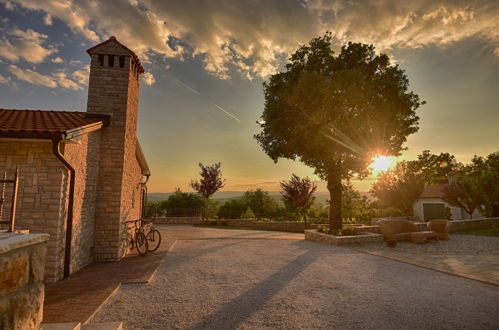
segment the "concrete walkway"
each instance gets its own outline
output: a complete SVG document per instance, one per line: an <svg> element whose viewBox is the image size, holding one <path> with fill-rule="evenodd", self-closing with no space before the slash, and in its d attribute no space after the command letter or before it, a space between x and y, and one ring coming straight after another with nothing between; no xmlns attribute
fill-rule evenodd
<svg viewBox="0 0 499 330"><path fill-rule="evenodd" d="M303 240L303 235L254 231L224 230L176 226L166 230L181 238L173 251L168 254L152 281L143 285L123 285L118 292L95 316L94 322L123 321L126 329L182 329L283 328L287 329L306 328L391 329L496 329L499 324L499 287L344 248L324 245Z"/></svg>

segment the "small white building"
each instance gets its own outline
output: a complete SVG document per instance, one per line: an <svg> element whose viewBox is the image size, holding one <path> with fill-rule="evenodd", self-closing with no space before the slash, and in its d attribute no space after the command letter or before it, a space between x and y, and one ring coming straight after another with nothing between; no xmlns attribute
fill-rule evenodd
<svg viewBox="0 0 499 330"><path fill-rule="evenodd" d="M427 221L435 219L445 219L446 212L445 209L449 207L451 215L451 220L460 220L474 218L482 218L478 210L475 210L471 217L465 210L459 207L453 206L447 203L443 200L444 194L444 187L448 186L448 184L433 184L426 187L419 199L414 202L413 207L414 216L418 216L423 221Z"/></svg>

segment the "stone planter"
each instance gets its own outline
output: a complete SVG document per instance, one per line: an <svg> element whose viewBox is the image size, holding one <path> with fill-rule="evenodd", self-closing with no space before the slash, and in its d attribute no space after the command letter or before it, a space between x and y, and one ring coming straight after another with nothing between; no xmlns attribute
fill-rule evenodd
<svg viewBox="0 0 499 330"><path fill-rule="evenodd" d="M378 234L370 233L366 233L361 235L347 236L337 236L330 234L320 233L316 230L305 230L305 239L311 241L323 243L331 245L346 245L356 243L358 243L383 242L382 235Z"/></svg>

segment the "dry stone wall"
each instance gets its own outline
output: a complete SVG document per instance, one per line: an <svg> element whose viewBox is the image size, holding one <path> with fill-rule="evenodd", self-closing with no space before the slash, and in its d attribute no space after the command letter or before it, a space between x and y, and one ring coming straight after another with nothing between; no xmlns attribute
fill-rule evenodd
<svg viewBox="0 0 499 330"><path fill-rule="evenodd" d="M32 234L26 235L22 234L0 233L0 329L8 330L13 329L38 329L42 321L43 315L44 287L44 279L45 257L47 247L46 242L50 236L46 234Z"/></svg>

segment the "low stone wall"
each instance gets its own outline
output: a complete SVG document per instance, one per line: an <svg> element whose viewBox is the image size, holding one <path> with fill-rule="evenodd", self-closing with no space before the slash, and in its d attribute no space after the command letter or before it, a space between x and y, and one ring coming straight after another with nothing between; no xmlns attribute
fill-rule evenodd
<svg viewBox="0 0 499 330"><path fill-rule="evenodd" d="M403 220L415 222L419 222L421 221L419 217L417 216L403 216L399 217L391 217L377 218L373 218L370 220L370 224L373 225L378 225L378 221L381 220Z"/></svg>
<svg viewBox="0 0 499 330"><path fill-rule="evenodd" d="M152 220L155 224L196 224L200 223L200 218L196 217L162 217L160 218L148 218L148 220Z"/></svg>
<svg viewBox="0 0 499 330"><path fill-rule="evenodd" d="M481 229L494 228L499 227L499 218L485 218L483 219L474 219L460 220L456 220L450 221L450 230L451 232L459 230L474 229Z"/></svg>
<svg viewBox="0 0 499 330"><path fill-rule="evenodd" d="M44 281L45 261L47 248L48 234L30 234L0 233L0 329L38 329L43 318L44 286Z"/></svg>
<svg viewBox="0 0 499 330"><path fill-rule="evenodd" d="M449 221L450 225L450 232L461 230L474 229L481 229L494 228L499 227L499 218L485 218L483 219L475 219L459 220L455 220ZM380 226L376 225L371 226L354 227L354 231L355 235L367 233L377 233L381 234ZM422 231L427 230L427 222L415 222L418 231Z"/></svg>
<svg viewBox="0 0 499 330"><path fill-rule="evenodd" d="M338 236L322 233L320 233L315 230L305 230L305 239L311 241L323 243L331 245L346 245L356 243L382 242L382 235L378 234L368 233L362 235L346 236Z"/></svg>
<svg viewBox="0 0 499 330"><path fill-rule="evenodd" d="M292 232L303 233L305 229L305 223L297 221L260 221L249 219L223 219L216 222L222 225L242 227L249 227L257 229L273 230L277 231ZM316 228L321 225L312 224L308 224L308 228Z"/></svg>
<svg viewBox="0 0 499 330"><path fill-rule="evenodd" d="M360 235L370 233L374 233L381 234L380 226L376 225L374 226L366 226L354 227L354 234L356 235Z"/></svg>

